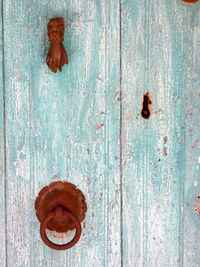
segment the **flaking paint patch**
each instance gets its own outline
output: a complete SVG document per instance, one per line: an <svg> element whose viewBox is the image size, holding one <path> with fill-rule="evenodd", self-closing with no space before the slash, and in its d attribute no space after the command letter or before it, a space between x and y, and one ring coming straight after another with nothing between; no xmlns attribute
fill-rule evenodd
<svg viewBox="0 0 200 267"><path fill-rule="evenodd" d="M52 178L52 179L57 180L61 177L60 176L59 174L55 174Z"/></svg>
<svg viewBox="0 0 200 267"><path fill-rule="evenodd" d="M63 239L67 237L67 233L60 233L53 231L51 231L47 230L47 234L50 238L51 237L59 239Z"/></svg>
<svg viewBox="0 0 200 267"><path fill-rule="evenodd" d="M27 151L26 151L27 149L25 145L24 145L22 149L17 151L16 161L14 162L13 163L15 167L16 176L19 177L19 176L23 178L24 179L28 179L28 177L27 173L29 170L28 171L27 166L29 166L29 160L26 156Z"/></svg>
<svg viewBox="0 0 200 267"><path fill-rule="evenodd" d="M125 154L125 150L126 138L126 130L122 133L121 138L121 146L122 154L124 155Z"/></svg>
<svg viewBox="0 0 200 267"><path fill-rule="evenodd" d="M197 139L192 147L194 149L198 149L200 144L200 141L198 140Z"/></svg>
<svg viewBox="0 0 200 267"><path fill-rule="evenodd" d="M133 118L132 117L133 112L131 111L127 111L125 112L124 113L124 117L123 115L124 119L124 120L128 120Z"/></svg>
<svg viewBox="0 0 200 267"><path fill-rule="evenodd" d="M196 187L198 185L198 181L194 181L194 186Z"/></svg>
<svg viewBox="0 0 200 267"><path fill-rule="evenodd" d="M200 194L198 197L197 195L196 202L194 204L194 212L199 215L200 215Z"/></svg>
<svg viewBox="0 0 200 267"><path fill-rule="evenodd" d="M167 143L168 139L168 137L166 135L163 139L165 145Z"/></svg>
<svg viewBox="0 0 200 267"><path fill-rule="evenodd" d="M92 51L92 43L93 39L89 38L87 38L85 44L86 48L85 46L86 51L88 51L86 58L85 71L85 75L88 75L89 73L91 61ZM88 23L87 26L87 34L88 36L92 36L93 29L94 25L93 23ZM95 9L93 8L91 12L91 16L94 17L95 13L94 15L95 10L94 12Z"/></svg>
<svg viewBox="0 0 200 267"><path fill-rule="evenodd" d="M96 130L102 129L101 128L105 125L102 124L97 124L96 126Z"/></svg>

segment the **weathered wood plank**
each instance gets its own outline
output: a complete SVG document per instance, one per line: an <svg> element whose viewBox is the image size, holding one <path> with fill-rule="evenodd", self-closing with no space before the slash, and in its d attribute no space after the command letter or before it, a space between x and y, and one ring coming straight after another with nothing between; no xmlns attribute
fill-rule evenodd
<svg viewBox="0 0 200 267"><path fill-rule="evenodd" d="M119 167L119 128L120 122L119 113L119 88L120 70L119 61L120 57L119 44L119 3L115 1L63 1L15 1L7 0L4 5L5 21L5 38L7 130L8 149L7 153L8 167L7 205L9 210L8 215L8 266L106 266L120 266L121 259L120 248L120 195L119 186L120 182ZM39 226L34 213L34 200L40 189L47 184L58 179L70 181L75 184L85 193L88 204L88 211L81 240L75 247L68 251L59 252L51 250L42 243L39 236ZM63 16L68 26L66 31L64 44L69 56L69 65L64 67L62 73L54 74L49 71L45 63L45 53L48 49L47 32L46 26L50 17Z"/></svg>
<svg viewBox="0 0 200 267"><path fill-rule="evenodd" d="M4 117L4 85L3 54L3 26L2 5L2 1L0 1L0 12L1 16L0 21L0 156L1 154L0 161L0 213L0 252L1 250L0 257L0 266L4 267L5 265L6 267L6 226L5 219L6 221L5 212L5 160L5 149L4 122L5 124Z"/></svg>
<svg viewBox="0 0 200 267"><path fill-rule="evenodd" d="M6 127L6 138L7 144L6 157L7 161L6 168L7 178L6 189L7 217L7 246L8 250L7 261L7 266L30 266L30 259L32 242L30 234L30 227L33 210L33 204L32 183L30 173L30 129L29 118L30 114L29 99L29 90L31 90L30 79L31 60L30 55L30 45L31 37L28 28L28 18L27 14L29 1L4 1L3 12L4 10L4 40L5 84Z"/></svg>
<svg viewBox="0 0 200 267"><path fill-rule="evenodd" d="M187 86L186 95L185 112L184 116L186 121L185 136L185 153L186 157L185 176L185 190L184 213L184 257L183 266L200 266L200 244L199 240L200 236L200 217L194 214L193 210L195 197L200 193L200 114L200 44L200 24L193 23L200 15L200 2L196 7L196 18L189 20L189 32L191 40L191 44L188 48L186 53L189 53L189 63L187 66ZM189 12L189 18L192 17Z"/></svg>
<svg viewBox="0 0 200 267"><path fill-rule="evenodd" d="M184 137L191 122L189 118L186 124L184 115L186 110L186 92L194 92L194 84L188 88L187 78L187 70L190 60L187 49L191 49L191 35L188 29L189 6L178 1L158 1L145 0L141 1L122 1L122 85L123 127L122 131L123 173L123 256L124 266L183 266L184 260L184 236L188 235L186 240L193 244L192 265L185 264L184 266L195 266L199 260L198 245L195 250L193 237L190 237L190 229L188 221L184 227L185 216L183 216L184 200L184 188L185 176L189 177L189 171L185 174L185 169L192 167L194 176L191 180L192 184L199 173L196 162L191 163L194 159L190 159L190 165L187 165L187 150L190 151L190 146L185 147ZM143 94L149 91L152 96L154 111L149 120L144 120L140 115ZM193 234L199 233L197 222L194 222ZM194 96L189 96L189 103L193 104ZM193 138L197 139L197 125ZM193 116L193 120L197 121L197 112ZM192 215L192 209L188 213ZM200 69L198 64L196 70ZM197 92L194 93L197 99ZM197 256L194 262L194 255Z"/></svg>

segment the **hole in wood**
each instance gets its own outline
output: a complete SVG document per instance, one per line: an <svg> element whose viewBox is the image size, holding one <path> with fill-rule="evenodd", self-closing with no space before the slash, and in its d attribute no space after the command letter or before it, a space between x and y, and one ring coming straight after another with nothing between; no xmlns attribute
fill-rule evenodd
<svg viewBox="0 0 200 267"><path fill-rule="evenodd" d="M150 108L149 110L149 105L153 104L152 103L149 92L148 92L144 94L143 99L143 105L141 113L141 116L145 119L149 119L149 118L151 115Z"/></svg>

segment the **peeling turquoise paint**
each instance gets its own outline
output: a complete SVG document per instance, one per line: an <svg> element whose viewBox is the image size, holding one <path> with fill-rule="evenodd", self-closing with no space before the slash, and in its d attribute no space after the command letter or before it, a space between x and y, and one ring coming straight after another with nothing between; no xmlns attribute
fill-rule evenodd
<svg viewBox="0 0 200 267"><path fill-rule="evenodd" d="M177 0L141 0L63 1L1 0L2 14L0 32L0 64L1 72L0 109L0 137L1 171L0 190L1 202L0 206L1 240L0 266L61 266L91 267L96 266L123 267L142 266L152 267L177 266L198 267L200 260L200 217L194 213L193 208L196 195L200 192L199 170L200 144L200 30L199 17L200 3L187 4ZM86 196L88 207L88 212L83 227L83 234L79 243L72 250L59 252L51 250L42 243L39 234L39 224L35 216L34 205L35 198L42 187L56 180L66 180L77 185ZM69 57L69 65L65 66L60 74L51 73L45 62L49 45L47 37L47 25L49 18L62 15L67 25L64 44ZM147 121L141 117L143 94L150 92L152 99L152 113Z"/></svg>

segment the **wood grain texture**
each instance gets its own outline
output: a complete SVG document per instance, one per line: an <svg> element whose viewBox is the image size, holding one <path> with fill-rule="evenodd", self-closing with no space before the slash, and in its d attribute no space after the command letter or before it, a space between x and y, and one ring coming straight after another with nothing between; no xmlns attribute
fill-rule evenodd
<svg viewBox="0 0 200 267"><path fill-rule="evenodd" d="M119 134L120 121L119 84L120 80L119 19L119 3L115 1L33 1L29 0L19 1L8 0L4 2L5 31L5 65L6 87L7 165L7 204L9 208L8 217L8 266L110 266L120 266L121 259L120 248L120 175L119 167L120 157ZM83 225L83 234L79 243L72 250L59 252L51 250L42 243L39 234L39 224L35 216L34 201L40 189L54 180L66 180L78 186L86 196L88 211L86 219ZM64 17L67 28L64 42L69 58L69 65L64 67L62 73L52 74L45 64L46 53L49 45L47 38L47 25L49 18L57 16Z"/></svg>
<svg viewBox="0 0 200 267"><path fill-rule="evenodd" d="M193 5L184 3L179 0L120 0L85 0L41 0L3 1L3 25L0 19L0 71L1 75L0 98L0 146L1 156L0 205L1 241L0 266L95 267L141 266L152 267L199 267L200 257L200 219L193 211L193 204L195 197L200 191L199 183L200 145L199 133L200 95L200 2ZM78 186L86 196L88 211L83 226L83 233L80 242L73 248L67 251L53 251L43 244L39 235L39 224L35 216L34 201L41 188L55 180L66 180ZM47 35L47 23L50 18L62 16L66 24L65 39L64 44L69 57L69 65L64 66L62 73L53 74L48 68L45 61L49 46ZM148 92L152 95L153 107L152 114L149 120L144 120L141 116L143 94ZM3 82L5 76L5 88Z"/></svg>
<svg viewBox="0 0 200 267"><path fill-rule="evenodd" d="M5 145L4 140L5 142L4 133L4 88L4 84L3 63L3 27L2 6L2 1L0 1L0 12L1 16L0 21L0 156L0 208L0 251L1 249L0 258L0 266L5 266L6 264L6 225L5 220L6 222L5 199Z"/></svg>
<svg viewBox="0 0 200 267"><path fill-rule="evenodd" d="M192 205L185 208L188 196L191 204L194 197L194 187L199 176L197 152L193 152L191 139L195 142L199 138L198 105L198 83L194 83L200 79L198 54L199 52L198 33L193 33L190 22L191 14L191 6L179 1L158 1L145 0L141 1L122 1L122 109L123 119L122 135L123 195L123 258L124 266L199 266L200 259L199 246L196 242L199 237L199 218L194 214ZM153 102L153 113L149 120L145 120L140 116L143 93L150 92ZM191 119L187 117L187 110L193 109L194 103L196 107ZM188 137L188 130L191 126L193 120L194 131ZM193 40L197 44L194 49ZM192 74L192 81L188 82Z"/></svg>
<svg viewBox="0 0 200 267"><path fill-rule="evenodd" d="M31 36L28 30L28 18L27 14L28 8L28 1L23 3L16 1L4 1L4 55L5 85L6 129L6 158L7 160L6 165L7 181L6 185L7 227L7 266L29 266L30 262L32 245L30 231L31 218L33 218L33 204L34 198L32 192L32 183L30 169L30 162L31 158L30 149L30 127L29 120L30 116L29 93L31 87L30 82L30 69L31 65L30 54L30 44Z"/></svg>
<svg viewBox="0 0 200 267"><path fill-rule="evenodd" d="M200 236L200 217L193 213L194 201L195 197L200 194L200 23L193 24L197 17L200 18L200 3L196 8L194 20L191 19L189 25L189 33L191 44L188 48L187 53L189 57L189 61L187 66L187 83L185 111L184 116L186 121L185 130L185 155L186 159L185 174L185 194L183 215L184 217L184 255L183 266L200 266L200 244L199 240ZM191 14L189 12L189 19L194 14L193 9Z"/></svg>

